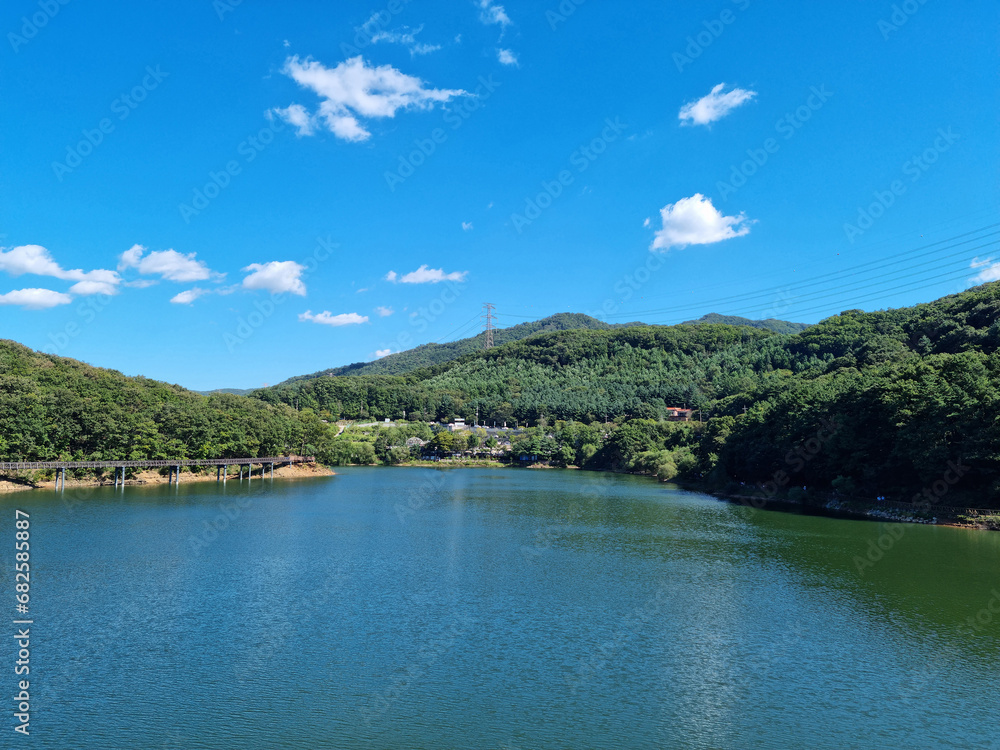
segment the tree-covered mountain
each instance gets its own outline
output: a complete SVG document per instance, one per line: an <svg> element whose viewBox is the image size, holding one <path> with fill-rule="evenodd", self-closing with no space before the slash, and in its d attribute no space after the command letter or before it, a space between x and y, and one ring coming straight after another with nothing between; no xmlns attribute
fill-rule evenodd
<svg viewBox="0 0 1000 750"><path fill-rule="evenodd" d="M274 403L296 403L332 417L364 418L399 417L446 420L455 417L488 422L514 419L531 424L617 422L620 427L588 461L591 466L656 466L636 456L682 448L697 460L683 462L687 470L737 481L767 482L777 476L786 484L853 487L863 492L944 487L960 465L963 486L988 503L1000 496L1000 284L993 283L915 307L874 312L847 311L796 334L778 334L759 328L713 324L547 332L403 375L320 378L254 392L255 397ZM672 445L677 431L662 421L669 407L686 405L702 410L706 427L691 429L684 446ZM634 435L623 447L615 435Z"/></svg>
<svg viewBox="0 0 1000 750"><path fill-rule="evenodd" d="M87 460L246 457L273 455L299 451L310 427L298 412L284 405L265 404L259 400L224 394L203 396L179 387L141 377L127 377L116 371L97 368L78 361L33 351L12 341L0 340L0 457L5 460Z"/></svg>
<svg viewBox="0 0 1000 750"><path fill-rule="evenodd" d="M737 326L746 326L764 329L783 334L797 333L808 328L810 324L797 323L771 318L760 320L754 320L738 316L730 316L713 313L709 313L698 319L684 322L687 324L721 324Z"/></svg>
<svg viewBox="0 0 1000 750"><path fill-rule="evenodd" d="M331 462L404 461L413 454L407 438L427 439L426 422L461 417L486 423L516 420L530 429L516 439L513 455L535 456L560 464L707 478L720 484L749 482L781 489L822 488L902 499L925 496L948 505L1000 506L1000 281L914 307L873 312L849 310L795 334L715 323L539 331L486 351L477 350L398 375L372 374L312 378L254 391L252 397L222 394L204 396L173 386L35 352L11 342L0 342L0 456L10 459L87 459L249 456L294 450L312 452ZM334 419L375 420L405 417L413 421L407 428L375 427L363 436L337 430ZM669 408L686 405L700 411L695 422L669 422Z"/></svg>
<svg viewBox="0 0 1000 750"><path fill-rule="evenodd" d="M484 349L485 332L476 336L442 344L426 344L369 362L362 362L336 367L307 375L290 378L282 383L278 387L297 381L327 376L356 375L396 375L454 360L466 354ZM616 327L584 314L574 313L559 313L540 320L518 324L507 328L494 329L494 344L498 345L519 340L539 332L580 329L604 330Z"/></svg>

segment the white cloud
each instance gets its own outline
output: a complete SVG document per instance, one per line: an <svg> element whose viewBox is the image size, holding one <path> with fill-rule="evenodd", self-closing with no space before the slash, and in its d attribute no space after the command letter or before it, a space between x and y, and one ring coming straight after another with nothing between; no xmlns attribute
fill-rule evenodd
<svg viewBox="0 0 1000 750"><path fill-rule="evenodd" d="M311 90L321 98L317 112L311 116L302 105L292 105L284 109L273 109L273 113L299 128L300 136L312 132L313 122L322 122L328 130L344 141L366 141L371 135L358 118L393 118L398 111L412 109L425 110L467 93L461 90L427 88L421 79L407 75L388 65L370 67L360 55L339 63L335 68L328 68L318 61L293 56L287 59L282 71L304 88ZM295 121L308 123L305 128Z"/></svg>
<svg viewBox="0 0 1000 750"><path fill-rule="evenodd" d="M0 248L0 270L16 277L25 274L45 276L76 282L70 289L71 293L83 296L98 294L114 295L118 293L118 286L122 281L118 272L102 269L85 272L81 269L63 269L52 257L47 249L38 245L23 245L5 252Z"/></svg>
<svg viewBox="0 0 1000 750"><path fill-rule="evenodd" d="M491 0L478 0L477 4L481 10L480 17L481 22L488 25L495 24L505 27L512 23L503 6L496 4Z"/></svg>
<svg viewBox="0 0 1000 750"><path fill-rule="evenodd" d="M648 217L644 219L643 226L648 229L651 225L651 219Z"/></svg>
<svg viewBox="0 0 1000 750"><path fill-rule="evenodd" d="M90 278L79 281L70 287L69 292L76 295L85 296L100 294L109 295L114 295L118 293L118 285L121 280L117 273L110 271L95 271L90 273Z"/></svg>
<svg viewBox="0 0 1000 750"><path fill-rule="evenodd" d="M387 356L392 353L391 349L386 349L376 350L374 353L374 358L379 359Z"/></svg>
<svg viewBox="0 0 1000 750"><path fill-rule="evenodd" d="M463 230L465 231L469 231L473 230L474 227L472 222L462 222L461 225Z"/></svg>
<svg viewBox="0 0 1000 750"><path fill-rule="evenodd" d="M730 92L722 93L726 83L720 83L714 87L709 94L696 101L683 105L679 112L679 119L682 124L707 125L722 118L737 107L751 100L756 96L757 92L738 88L733 88Z"/></svg>
<svg viewBox="0 0 1000 750"><path fill-rule="evenodd" d="M54 260L46 248L36 245L26 245L16 247L6 252L0 251L0 269L14 277L26 274L30 274L63 278L66 272Z"/></svg>
<svg viewBox="0 0 1000 750"><path fill-rule="evenodd" d="M994 258L988 258L980 260L977 256L970 264L970 267L974 269L981 269L978 274L970 279L970 284L977 285L1000 280L1000 262L994 262Z"/></svg>
<svg viewBox="0 0 1000 750"><path fill-rule="evenodd" d="M201 296L212 293L210 291L196 287L179 293L170 299L170 302L176 304L185 304L189 305Z"/></svg>
<svg viewBox="0 0 1000 750"><path fill-rule="evenodd" d="M163 251L154 251L145 256L146 248L138 244L121 254L118 266L119 272L129 268L136 268L141 275L157 275L166 280L183 283L206 280L212 278L220 278L225 275L215 273L202 261L196 260L196 253L183 254L171 249Z"/></svg>
<svg viewBox="0 0 1000 750"><path fill-rule="evenodd" d="M71 303L73 298L67 294L46 289L36 288L28 288L0 294L0 305L15 305L30 310L40 310Z"/></svg>
<svg viewBox="0 0 1000 750"><path fill-rule="evenodd" d="M394 312L393 308L384 306L379 306L375 308L375 312L381 317L386 317L391 316Z"/></svg>
<svg viewBox="0 0 1000 750"><path fill-rule="evenodd" d="M241 270L251 273L243 279L242 285L243 289L260 289L276 293L290 293L302 296L306 295L306 287L301 279L302 273L306 270L305 266L293 261L274 261L262 264L254 263Z"/></svg>
<svg viewBox="0 0 1000 750"><path fill-rule="evenodd" d="M342 326L367 323L370 319L366 316L362 316L356 313L348 313L333 315L328 310L316 315L307 310L298 316L300 321L310 321L315 323L337 327Z"/></svg>
<svg viewBox="0 0 1000 750"><path fill-rule="evenodd" d="M133 288L146 288L157 285L159 282L155 280L145 279L136 280L122 283L123 286Z"/></svg>
<svg viewBox="0 0 1000 750"><path fill-rule="evenodd" d="M498 59L501 64L510 66L511 65L518 66L518 58L510 49L498 49Z"/></svg>
<svg viewBox="0 0 1000 750"><path fill-rule="evenodd" d="M375 34L371 39L372 43L385 42L393 43L402 45L406 47L412 56L428 54L441 49L441 45L434 45L417 42L416 35L420 33L425 26L421 25L414 30L398 31L381 31Z"/></svg>
<svg viewBox="0 0 1000 750"><path fill-rule="evenodd" d="M315 134L315 130L316 120L306 109L302 104L291 104L286 109L276 108L272 111L286 122L294 126L297 131L297 136L307 136Z"/></svg>
<svg viewBox="0 0 1000 750"><path fill-rule="evenodd" d="M662 228L657 231L650 250L667 250L673 247L683 248L689 245L709 244L748 234L750 222L743 213L737 216L723 216L713 205L711 199L697 193L692 196L667 205L660 212L663 224Z"/></svg>
<svg viewBox="0 0 1000 750"><path fill-rule="evenodd" d="M441 269L431 269L425 264L414 271L406 274L400 277L393 270L387 274L386 279L393 282L398 281L401 283L416 284L425 283L438 283L444 281L454 281L459 282L464 281L467 271L446 273Z"/></svg>

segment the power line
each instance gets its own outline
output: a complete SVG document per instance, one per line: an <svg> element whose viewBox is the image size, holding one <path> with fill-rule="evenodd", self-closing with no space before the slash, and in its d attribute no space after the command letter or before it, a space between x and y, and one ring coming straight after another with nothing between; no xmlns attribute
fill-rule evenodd
<svg viewBox="0 0 1000 750"><path fill-rule="evenodd" d="M919 250L923 250L944 243L948 243L966 236L971 232L883 258L836 271L807 278L805 283L800 283L795 286L799 289L819 284L828 278L842 276L846 278L857 275L870 273L914 259L936 254L971 242L975 242L993 236L1000 235L1000 229L983 235L965 240L923 253L912 254ZM787 287L771 287L761 292L750 292L723 298L724 301L746 300L769 295ZM704 305L682 305L677 307L660 309L659 312L690 309ZM988 246L981 245L976 247L965 249L942 258L954 257ZM1000 225L1000 224L974 231L980 232ZM622 313L610 317L624 317L628 314ZM644 295L651 298L656 298L651 295Z"/></svg>
<svg viewBox="0 0 1000 750"><path fill-rule="evenodd" d="M963 245L997 235L1000 231L995 231L923 253L914 255L912 250L842 270L814 277L792 287L786 286L776 287L756 293L747 293L703 302L649 310L624 312L606 316L613 319L633 317L637 315L660 315L680 312L697 308L715 307L737 303L745 303L751 300L788 291L814 286L834 277L849 278L853 276L866 275L918 258L941 253ZM923 262L908 268L927 265L962 255L991 246L992 241ZM967 233L955 237L915 249L920 250L964 237ZM852 288L853 284L835 286L830 288L842 291ZM903 277L922 274L932 269L926 269L913 274L904 274ZM908 256L898 260L886 261L903 255ZM862 273L861 269L870 267Z"/></svg>
<svg viewBox="0 0 1000 750"><path fill-rule="evenodd" d="M478 324L478 316L475 316L464 323L450 333L435 340L435 343L442 343L445 339L449 339L458 332L464 332L470 325L474 323Z"/></svg>
<svg viewBox="0 0 1000 750"><path fill-rule="evenodd" d="M830 287L826 289L819 289L804 295L794 296L785 307L792 307L793 301L801 304L848 293L853 293L883 285L887 282L923 276L927 274L947 272L954 269L954 260L940 263L945 258L941 258L914 265L910 268L932 265L931 267L911 272L896 272L881 276L873 282L871 278L861 280L857 283ZM735 299L728 301L736 305L735 310L741 313L753 310L762 310L767 311L774 308L774 302L748 304L752 298L741 300ZM624 317L631 317L636 314L653 315L675 312L673 309L641 311ZM991 247L991 242L964 250L953 255L967 255L970 251ZM721 313L725 311L727 303L717 301L711 305L718 308ZM969 269L963 264L958 277L970 275ZM767 297L766 293L755 297ZM814 286L813 283L802 286ZM938 278L938 283L944 279ZM788 290L793 291L801 287ZM883 289L882 293L889 291Z"/></svg>

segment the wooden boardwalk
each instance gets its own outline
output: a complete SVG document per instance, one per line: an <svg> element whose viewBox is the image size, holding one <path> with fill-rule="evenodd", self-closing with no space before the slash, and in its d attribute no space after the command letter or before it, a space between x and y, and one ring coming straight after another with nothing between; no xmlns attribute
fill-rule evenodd
<svg viewBox="0 0 1000 750"><path fill-rule="evenodd" d="M95 461L45 461L23 462L0 462L0 472L11 472L50 469L57 469L56 482L56 490L65 489L65 477L67 469L80 469L113 468L115 472L115 487L125 486L125 469L130 468L150 468L169 467L168 483L179 483L181 466L203 467L210 466L217 466L217 480L227 481L228 466L238 466L242 480L243 465L248 467L248 480L252 475L252 466L256 464L261 465L261 478L263 478L264 466L269 466L272 480L275 465L316 462L314 456L291 456L205 459L158 459Z"/></svg>
<svg viewBox="0 0 1000 750"><path fill-rule="evenodd" d="M280 457L259 457L208 459L158 459L95 461L58 461L24 462L0 462L0 471L23 471L45 469L110 468L143 468L193 466L217 466L267 464L278 465L315 462L315 457L307 456L284 456Z"/></svg>

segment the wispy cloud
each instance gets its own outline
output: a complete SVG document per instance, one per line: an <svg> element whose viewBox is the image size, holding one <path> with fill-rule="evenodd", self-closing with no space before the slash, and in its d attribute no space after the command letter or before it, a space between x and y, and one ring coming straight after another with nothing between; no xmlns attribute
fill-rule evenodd
<svg viewBox="0 0 1000 750"><path fill-rule="evenodd" d="M293 261L272 261L263 264L255 263L249 265L241 270L250 273L242 280L242 288L250 290L264 290L275 294L282 293L289 293L305 297L306 287L301 278L306 266Z"/></svg>
<svg viewBox="0 0 1000 750"><path fill-rule="evenodd" d="M389 355L392 353L391 349L386 349L376 350L373 355L375 359L379 359Z"/></svg>
<svg viewBox="0 0 1000 750"><path fill-rule="evenodd" d="M453 272L447 273L442 269L433 269L424 264L416 270L399 277L395 271L390 271L386 276L387 281L411 284L433 283L437 283L445 281L453 281L460 282L464 280L469 271Z"/></svg>
<svg viewBox="0 0 1000 750"><path fill-rule="evenodd" d="M662 228L657 231L650 248L652 250L667 250L673 247L681 248L691 245L699 245L710 244L748 234L751 221L742 213L737 216L724 216L714 206L711 200L699 193L682 199L661 209Z"/></svg>
<svg viewBox="0 0 1000 750"><path fill-rule="evenodd" d="M314 135L316 131L315 127L316 121L304 106L300 104L292 104L285 108L276 108L271 110L277 115L291 125L296 128L296 133L298 137Z"/></svg>
<svg viewBox="0 0 1000 750"><path fill-rule="evenodd" d="M510 66L514 66L518 65L518 58L510 49L498 49L498 61L502 64Z"/></svg>
<svg viewBox="0 0 1000 750"><path fill-rule="evenodd" d="M375 308L375 312L381 317L388 317L395 313L393 307L379 306Z"/></svg>
<svg viewBox="0 0 1000 750"><path fill-rule="evenodd" d="M399 111L432 109L436 104L445 103L456 97L466 95L464 90L428 88L420 78L407 75L389 65L369 66L361 56L351 58L330 69L317 61L294 56L287 59L282 71L302 87L315 93L321 101L315 113L310 114L304 106L297 104L270 111L296 127L299 135L312 135L321 124L338 138L353 142L364 141L371 137L371 133L362 123L362 119L393 118Z"/></svg>
<svg viewBox="0 0 1000 750"><path fill-rule="evenodd" d="M462 222L461 225L463 230L466 231L470 231L474 229L473 223L471 222Z"/></svg>
<svg viewBox="0 0 1000 750"><path fill-rule="evenodd" d="M494 3L493 0L477 0L477 4L480 9L480 21L485 24L490 25L495 24L504 27L511 25L512 21L506 12L504 6Z"/></svg>
<svg viewBox="0 0 1000 750"><path fill-rule="evenodd" d="M425 55L441 49L441 45L435 45L418 42L415 37L423 30L424 26L421 25L412 31L405 27L403 31L381 31L372 36L372 43L386 42L390 43L399 44L406 47L412 56Z"/></svg>
<svg viewBox="0 0 1000 750"><path fill-rule="evenodd" d="M189 305L200 297L211 293L209 290L196 287L179 293L170 299L170 302L174 304L184 304Z"/></svg>
<svg viewBox="0 0 1000 750"><path fill-rule="evenodd" d="M370 319L366 316L362 316L356 313L347 313L334 315L328 311L324 311L319 314L314 314L307 310L298 316L300 321L307 321L334 327L367 323Z"/></svg>
<svg viewBox="0 0 1000 750"><path fill-rule="evenodd" d="M19 306L28 310L40 310L71 303L73 299L70 295L47 289L37 288L29 288L16 290L0 295L0 305Z"/></svg>
<svg viewBox="0 0 1000 750"><path fill-rule="evenodd" d="M1000 262L995 262L993 258L979 259L977 256L970 264L970 268L975 269L979 269L978 273L970 279L970 283L976 285L990 282L1000 280Z"/></svg>
<svg viewBox="0 0 1000 750"><path fill-rule="evenodd" d="M158 275L165 280L184 283L189 282L207 280L211 278L221 279L225 274L214 273L203 261L196 260L196 253L182 254L172 249L152 252L146 255L146 247L137 244L120 255L118 266L119 272L134 267L141 275Z"/></svg>
<svg viewBox="0 0 1000 750"><path fill-rule="evenodd" d="M70 288L69 293L84 296L98 294L117 294L121 278L117 272L103 269L84 271L80 269L63 269L46 248L38 245L24 245L15 247L6 252L0 247L0 270L14 277L26 274L43 276L77 282ZM30 291L48 291L46 290L26 290Z"/></svg>
<svg viewBox="0 0 1000 750"><path fill-rule="evenodd" d="M685 125L707 125L726 116L734 109L751 100L756 96L757 92L738 88L734 88L728 92L724 92L725 83L720 83L714 87L708 95L682 106L679 112L679 121Z"/></svg>

